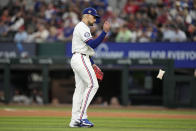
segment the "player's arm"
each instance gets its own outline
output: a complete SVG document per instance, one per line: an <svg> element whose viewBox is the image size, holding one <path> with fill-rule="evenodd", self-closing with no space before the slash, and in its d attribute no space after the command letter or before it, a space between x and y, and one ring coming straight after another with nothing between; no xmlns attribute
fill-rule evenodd
<svg viewBox="0 0 196 131"><path fill-rule="evenodd" d="M91 48L95 49L104 39L107 33L105 31L101 31L103 32L95 39L91 39L86 42L86 44L90 46Z"/></svg>
<svg viewBox="0 0 196 131"><path fill-rule="evenodd" d="M95 39L88 39L90 40L86 41L87 45L88 45L94 49L103 41L107 33L108 31L109 33L110 27L110 23L107 21L105 21L103 26L103 30L101 34Z"/></svg>

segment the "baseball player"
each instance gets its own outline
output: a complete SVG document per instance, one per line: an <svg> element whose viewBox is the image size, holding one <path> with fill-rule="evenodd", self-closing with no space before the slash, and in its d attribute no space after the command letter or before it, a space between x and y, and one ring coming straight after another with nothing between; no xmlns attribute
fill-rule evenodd
<svg viewBox="0 0 196 131"><path fill-rule="evenodd" d="M89 26L93 26L93 24L98 22L100 18L97 12L94 8L88 7L90 8L85 8L82 13L82 20L75 26L73 34L72 43L72 51L73 55L71 59L71 66L73 70L75 77L75 90L73 95L72 112L72 116L71 121L69 125L71 127L93 127L94 125L87 118L87 109L90 103L97 91L99 86L98 84L98 80L96 79L101 79L103 78L103 74L99 68L95 65L91 57L95 54L94 50L103 40L110 29L110 25L108 21L104 22L103 29L102 33L95 39L93 39L90 30Z"/></svg>

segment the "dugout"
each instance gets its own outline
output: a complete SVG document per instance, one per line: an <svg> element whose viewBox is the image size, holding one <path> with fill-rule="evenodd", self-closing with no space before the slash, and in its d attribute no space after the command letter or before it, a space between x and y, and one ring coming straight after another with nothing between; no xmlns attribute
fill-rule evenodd
<svg viewBox="0 0 196 131"><path fill-rule="evenodd" d="M128 70L128 88L129 92L128 105L148 105L159 106L163 105L163 98L162 100L163 94L163 81L156 78L157 73L157 69L142 69L134 68L130 67ZM122 72L120 67L119 69L119 67L115 69L106 67L102 67L104 72L104 78L102 82L100 82L100 87L97 93L95 98L96 100L96 97L100 97L106 102L110 104L111 102L111 98L116 97L120 102L122 104L121 88L122 82Z"/></svg>
<svg viewBox="0 0 196 131"><path fill-rule="evenodd" d="M166 81L167 81L171 80L169 76L173 76L173 61L171 60L164 60L142 59L117 59L113 60L103 59L101 65L106 65L104 66L107 70L108 69L107 67L111 68L111 64L116 66L112 67L118 69L118 72L116 76L115 73L117 71L113 71L113 75L109 75L110 80L106 78L108 84L103 84L109 86L109 88L115 86L113 87L119 86L120 88L115 89L118 93L118 97L120 100L122 105L130 105L128 104L137 105L163 105L167 104L166 102L168 94L164 94L165 90L165 86L168 86ZM156 75L157 75L159 69L162 69L167 70L168 74L166 75L168 76L163 79L163 81L156 79ZM108 83L112 83L114 85L112 85ZM118 78L115 79L114 76ZM99 64L100 60L98 60ZM109 90L108 93L109 95Z"/></svg>
<svg viewBox="0 0 196 131"><path fill-rule="evenodd" d="M195 79L193 76L176 73L174 71L173 64L173 60L137 59L133 60L129 59L96 59L94 63L100 64L106 74L102 83L100 83L100 88L96 96L102 95L105 99L109 101L112 96L117 96L119 99L122 105L130 105L128 104L137 105L139 104L144 105L156 105L160 104L170 108L181 107L196 107L196 99L194 93L196 88L195 83ZM70 68L69 65L70 60L63 58L30 58L26 59L22 58L6 59L0 59L1 86L2 84L5 98L5 103L9 103L12 95L12 84L17 85L17 82L21 80L24 86L28 84L28 78L29 74L36 73L42 76L41 80L38 85L43 94L42 93L43 100L45 104L52 102L54 100L51 98L58 98L60 103L71 103L71 100L74 88L74 82L73 73ZM144 90L140 90L132 89L131 80L132 82L135 74L140 76L135 77L138 81L142 81L142 86ZM154 80L157 73L160 68L167 71L162 81L158 80ZM156 84L157 88L151 86L155 86ZM18 84L22 83L20 82Z"/></svg>

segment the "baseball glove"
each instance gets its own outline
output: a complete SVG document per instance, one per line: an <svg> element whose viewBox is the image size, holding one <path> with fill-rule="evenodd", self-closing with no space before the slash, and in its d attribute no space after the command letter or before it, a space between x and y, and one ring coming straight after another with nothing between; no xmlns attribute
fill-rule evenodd
<svg viewBox="0 0 196 131"><path fill-rule="evenodd" d="M98 80L102 81L103 79L103 75L104 75L102 71L101 70L97 65L93 64L93 68L95 73Z"/></svg>

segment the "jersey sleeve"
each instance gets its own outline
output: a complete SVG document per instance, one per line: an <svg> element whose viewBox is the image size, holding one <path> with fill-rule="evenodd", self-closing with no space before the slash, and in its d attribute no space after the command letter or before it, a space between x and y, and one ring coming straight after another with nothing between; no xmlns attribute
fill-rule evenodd
<svg viewBox="0 0 196 131"><path fill-rule="evenodd" d="M84 40L85 44L86 42L92 39L92 36L89 29L87 28L80 28L79 33L80 36L83 42Z"/></svg>

